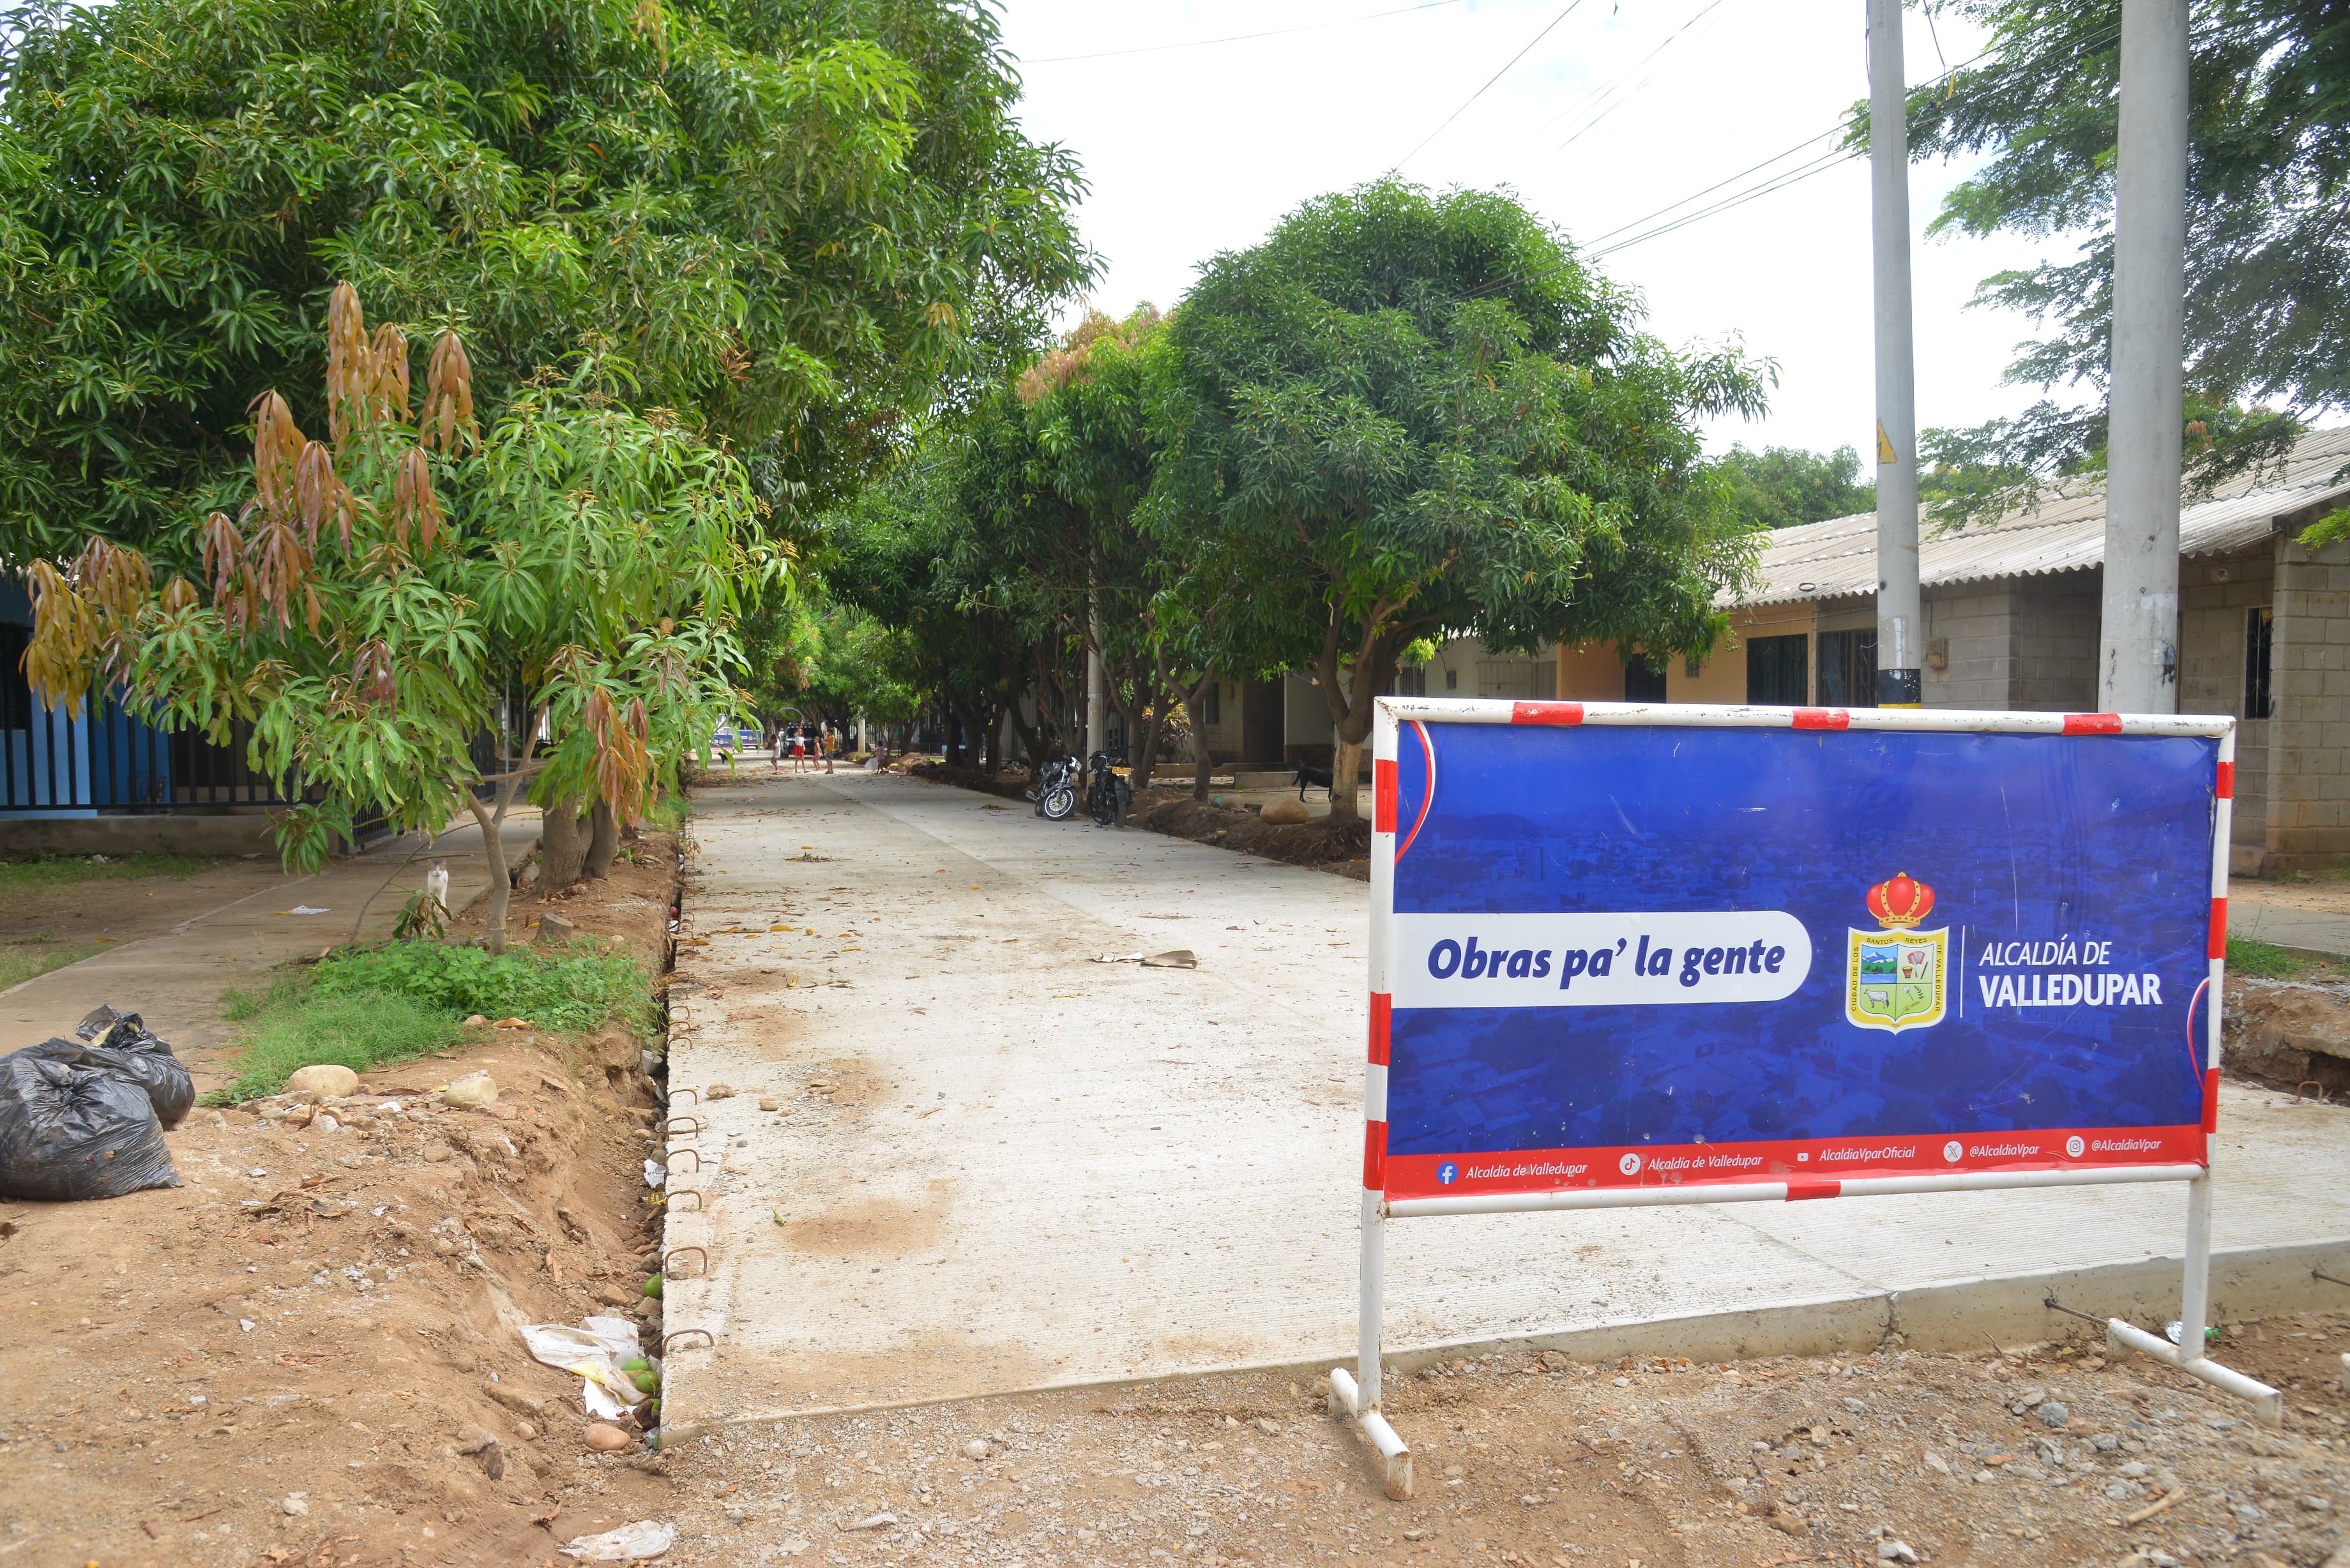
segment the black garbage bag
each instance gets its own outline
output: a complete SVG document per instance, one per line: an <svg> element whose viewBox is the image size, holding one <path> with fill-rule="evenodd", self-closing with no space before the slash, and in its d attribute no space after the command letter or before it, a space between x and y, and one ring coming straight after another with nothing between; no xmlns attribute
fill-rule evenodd
<svg viewBox="0 0 2350 1568"><path fill-rule="evenodd" d="M65 1201L114 1197L153 1188L180 1186L153 1105L142 1085L105 1068L77 1065L25 1050L0 1058L0 1198L24 1200Z"/></svg>
<svg viewBox="0 0 2350 1568"><path fill-rule="evenodd" d="M104 1066L130 1075L147 1089L162 1127L168 1130L176 1127L192 1107L195 1094L188 1069L178 1061L168 1043L146 1029L140 1013L120 1012L103 1003L76 1027L76 1036L91 1046L82 1058L82 1064Z"/></svg>

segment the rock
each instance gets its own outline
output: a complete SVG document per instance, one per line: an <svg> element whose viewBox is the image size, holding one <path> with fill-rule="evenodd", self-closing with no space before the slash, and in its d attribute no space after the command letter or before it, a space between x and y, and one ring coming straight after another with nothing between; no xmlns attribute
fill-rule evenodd
<svg viewBox="0 0 2350 1568"><path fill-rule="evenodd" d="M607 1282L598 1285L593 1293L594 1298L600 1303L613 1307L627 1308L635 1305L639 1298L637 1293L629 1292L616 1284Z"/></svg>
<svg viewBox="0 0 2350 1568"><path fill-rule="evenodd" d="M2058 1430L2064 1429L2069 1423L2069 1409L2063 1403L2049 1401L2039 1406L2036 1413L2043 1425L2052 1429Z"/></svg>
<svg viewBox="0 0 2350 1568"><path fill-rule="evenodd" d="M1773 1511L1765 1521L1773 1528L1791 1535L1806 1535L1810 1529L1808 1521L1794 1510L1783 1507Z"/></svg>
<svg viewBox="0 0 2350 1568"><path fill-rule="evenodd" d="M2021 1415L2041 1404L2046 1397L2046 1389L2035 1386L2022 1390L2015 1400L2011 1403L2010 1409L2012 1414Z"/></svg>
<svg viewBox="0 0 2350 1568"><path fill-rule="evenodd" d="M2117 1434L2106 1432L2094 1434L2090 1439L2091 1447L2097 1452L2107 1453L2118 1450L2120 1440Z"/></svg>
<svg viewBox="0 0 2350 1568"><path fill-rule="evenodd" d="M634 1440L625 1432L606 1423L593 1423L587 1428L584 1436L586 1446L592 1451L602 1453L616 1453L627 1449Z"/></svg>
<svg viewBox="0 0 2350 1568"><path fill-rule="evenodd" d="M1880 1561L1907 1563L1916 1563L1919 1562L1918 1554L1908 1542L1898 1540L1885 1540L1878 1542L1876 1548L1876 1555Z"/></svg>
<svg viewBox="0 0 2350 1568"><path fill-rule="evenodd" d="M988 1445L983 1440L974 1438L965 1442L959 1450L965 1459L976 1461L983 1460L988 1458L990 1450Z"/></svg>
<svg viewBox="0 0 2350 1568"><path fill-rule="evenodd" d="M485 1071L477 1070L454 1080L442 1091L440 1098L443 1104L453 1106L485 1106L495 1103L499 1096L498 1087L494 1078Z"/></svg>
<svg viewBox="0 0 2350 1568"><path fill-rule="evenodd" d="M288 1093L307 1093L328 1097L348 1096L356 1093L359 1086L359 1075L348 1066L332 1064L321 1064L302 1067L288 1076L286 1086Z"/></svg>
<svg viewBox="0 0 2350 1568"><path fill-rule="evenodd" d="M1291 797L1284 796L1267 804L1259 814L1263 822L1277 825L1295 825L1310 821L1312 815L1304 804Z"/></svg>
<svg viewBox="0 0 2350 1568"><path fill-rule="evenodd" d="M1951 1474L1950 1469L1947 1461L1934 1450L1929 1449L1924 1451L1923 1462L1927 1468L1945 1476Z"/></svg>
<svg viewBox="0 0 2350 1568"><path fill-rule="evenodd" d="M549 913L543 915L536 928L535 940L541 944L556 944L567 941L577 933L577 928L569 920L558 915Z"/></svg>
<svg viewBox="0 0 2350 1568"><path fill-rule="evenodd" d="M845 1532L863 1532L893 1528L899 1522L893 1513L884 1511L873 1514L855 1522L842 1527Z"/></svg>
<svg viewBox="0 0 2350 1568"><path fill-rule="evenodd" d="M730 1085L717 1084L709 1086L704 1092L704 1098L712 1101L733 1097L736 1092Z"/></svg>
<svg viewBox="0 0 2350 1568"><path fill-rule="evenodd" d="M2328 1511L2331 1506L2330 1501L2324 1497L2312 1494L2303 1496L2299 1501L2304 1509L2314 1511Z"/></svg>
<svg viewBox="0 0 2350 1568"><path fill-rule="evenodd" d="M468 1015L463 1022L463 1027L469 1029L487 1028L491 1023L486 1016L479 1013Z"/></svg>
<svg viewBox="0 0 2350 1568"><path fill-rule="evenodd" d="M1258 1431L1267 1436L1278 1436L1281 1430L1280 1427L1268 1417L1257 1417L1253 1424Z"/></svg>
<svg viewBox="0 0 2350 1568"><path fill-rule="evenodd" d="M1846 1397L1842 1401L1846 1408L1852 1413L1866 1414L1868 1408L1864 1401L1856 1397Z"/></svg>
<svg viewBox="0 0 2350 1568"><path fill-rule="evenodd" d="M279 1506L286 1517L304 1517L309 1512L306 1492L294 1492L282 1499Z"/></svg>
<svg viewBox="0 0 2350 1568"><path fill-rule="evenodd" d="M770 1097L762 1097L757 1102L758 1108L764 1112L772 1112L779 1109L779 1103L776 1099Z"/></svg>
<svg viewBox="0 0 2350 1568"><path fill-rule="evenodd" d="M537 1427L529 1419L521 1419L515 1424L517 1436L525 1440L534 1440L540 1435Z"/></svg>

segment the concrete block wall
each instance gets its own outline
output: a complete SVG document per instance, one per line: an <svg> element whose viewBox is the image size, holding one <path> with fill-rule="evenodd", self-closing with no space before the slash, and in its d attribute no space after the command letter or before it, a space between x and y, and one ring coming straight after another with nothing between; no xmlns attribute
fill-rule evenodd
<svg viewBox="0 0 2350 1568"><path fill-rule="evenodd" d="M2272 668L2272 717L2269 725L2265 872L2330 867L2350 854L2350 545L2339 543L2311 552L2296 535L2312 517L2282 520L2291 530L2279 542L2275 557Z"/></svg>
<svg viewBox="0 0 2350 1568"><path fill-rule="evenodd" d="M2276 546L2267 540L2228 556L2183 559L2180 571L2180 651L2178 708L2181 712L2233 714L2239 721L2234 808L2231 815L2232 844L2266 850L2270 726L2267 716L2245 711L2248 611L2275 604Z"/></svg>
<svg viewBox="0 0 2350 1568"><path fill-rule="evenodd" d="M2011 598L2014 652L2009 702L2015 710L2037 711L2084 711L2095 710L2101 610L2101 571L2089 570L2014 578Z"/></svg>
<svg viewBox="0 0 2350 1568"><path fill-rule="evenodd" d="M2014 625L2011 585L2003 581L1929 587L1924 595L1924 636L1929 645L1939 639L1947 644L1947 665L1939 670L1929 665L1923 671L1922 701L1928 707L1991 710L2008 708L2014 659Z"/></svg>

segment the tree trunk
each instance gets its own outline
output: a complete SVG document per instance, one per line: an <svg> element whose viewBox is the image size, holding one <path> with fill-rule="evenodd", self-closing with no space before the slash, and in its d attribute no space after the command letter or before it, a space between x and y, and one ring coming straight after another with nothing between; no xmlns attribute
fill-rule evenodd
<svg viewBox="0 0 2350 1568"><path fill-rule="evenodd" d="M610 803L598 801L589 817L590 834L585 857L584 871L588 877L598 879L608 878L618 847L620 834L616 814Z"/></svg>
<svg viewBox="0 0 2350 1568"><path fill-rule="evenodd" d="M588 848L589 820L586 815L575 814L565 803L555 803L545 807L540 845L541 864L539 886L542 896L549 896L577 882L583 874Z"/></svg>
<svg viewBox="0 0 2350 1568"><path fill-rule="evenodd" d="M1205 802L1209 797L1212 765L1205 732L1203 707L1205 694L1216 677L1211 672L1202 676L1182 697L1189 720L1194 753L1193 800Z"/></svg>
<svg viewBox="0 0 2350 1568"><path fill-rule="evenodd" d="M466 793L467 805L483 834L484 856L489 874L489 905L485 919L488 950L494 954L504 953L505 946L505 919L511 897L509 876L497 819L504 812L494 814L487 803L476 798L469 788Z"/></svg>
<svg viewBox="0 0 2350 1568"><path fill-rule="evenodd" d="M1361 771L1365 744L1361 740L1348 740L1341 736L1336 737L1335 746L1330 815L1335 820L1355 820L1360 815L1357 807L1358 775Z"/></svg>

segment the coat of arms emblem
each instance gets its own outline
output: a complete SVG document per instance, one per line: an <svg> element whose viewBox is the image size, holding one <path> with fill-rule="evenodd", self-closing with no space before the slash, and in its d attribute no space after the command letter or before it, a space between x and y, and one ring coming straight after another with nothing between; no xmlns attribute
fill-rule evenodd
<svg viewBox="0 0 2350 1568"><path fill-rule="evenodd" d="M1880 926L1877 930L1848 929L1847 1019L1857 1027L1892 1032L1931 1025L1943 1020L1946 1006L1947 928L1926 931L1914 929L1931 912L1935 902L1934 889L1903 872L1868 890L1865 903Z"/></svg>

